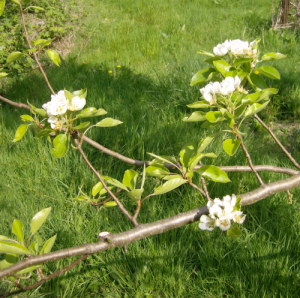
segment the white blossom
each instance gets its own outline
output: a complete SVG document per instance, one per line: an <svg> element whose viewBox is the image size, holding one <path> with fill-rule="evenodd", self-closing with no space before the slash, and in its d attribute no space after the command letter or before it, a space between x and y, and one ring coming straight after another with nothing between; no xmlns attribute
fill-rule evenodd
<svg viewBox="0 0 300 298"><path fill-rule="evenodd" d="M231 218L225 215L221 217L216 220L215 225L220 228L220 229L224 231L228 230L231 226Z"/></svg>
<svg viewBox="0 0 300 298"><path fill-rule="evenodd" d="M81 98L78 96L74 96L76 97L73 97L70 104L69 105L68 110L72 111L76 111L80 110L85 106L86 102L85 98Z"/></svg>
<svg viewBox="0 0 300 298"><path fill-rule="evenodd" d="M50 123L52 129L61 130L63 126L63 125L66 121L66 119L65 118L61 116L60 118L54 116L50 116L47 121Z"/></svg>
<svg viewBox="0 0 300 298"><path fill-rule="evenodd" d="M237 223L240 224L242 224L244 221L246 217L246 215L242 216L243 214L243 212L241 211L234 211L232 214L232 220Z"/></svg>
<svg viewBox="0 0 300 298"><path fill-rule="evenodd" d="M211 218L212 217L206 215L202 215L200 219L200 221L199 228L203 230L207 230L212 231L215 227L215 220Z"/></svg>
<svg viewBox="0 0 300 298"><path fill-rule="evenodd" d="M50 101L43 105L42 106L47 112L48 117L62 115L66 113L68 109L69 105L69 102L65 96L64 91L62 90L55 95L51 95L51 101Z"/></svg>

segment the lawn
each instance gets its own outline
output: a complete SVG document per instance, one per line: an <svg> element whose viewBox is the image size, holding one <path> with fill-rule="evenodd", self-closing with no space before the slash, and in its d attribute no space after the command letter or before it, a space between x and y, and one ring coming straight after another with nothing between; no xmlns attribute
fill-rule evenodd
<svg viewBox="0 0 300 298"><path fill-rule="evenodd" d="M199 123L186 123L181 120L191 112L186 105L200 99L199 87L190 87L191 76L204 67L203 57L196 53L200 50L211 51L214 46L228 39L261 40L260 47L262 53L273 51L288 54L288 59L267 63L275 66L281 74L281 81L268 81L272 86L282 90L274 97L273 104L261 115L268 123L286 119L293 123L299 115L299 101L297 94L299 87L299 66L297 52L297 31L288 39L270 29L272 1L234 0L180 0L148 1L118 0L84 1L76 0L74 4L87 13L82 25L73 32L74 47L61 66L47 68L47 74L54 90L88 88L87 105L106 109L107 116L122 120L123 124L114 128L93 128L87 135L106 147L134 159L149 160L148 152L164 155L177 155L182 147L191 140L199 140L211 132L200 128ZM38 289L24 294L18 297L221 297L298 297L300 279L299 254L300 238L299 189L293 189L293 204L289 203L286 193L280 193L254 205L242 208L247 217L242 227L243 235L236 239L229 238L218 229L212 232L202 231L194 224L140 241L129 245L127 254L120 248L93 255L64 275L47 282ZM90 195L92 187L97 181L77 152L71 148L65 158L57 159L51 155L52 145L46 140L37 138L31 129L20 142L12 143L16 128L21 124L20 117L25 111L5 104L1 104L0 155L0 234L12 237L11 226L14 219L20 219L27 228L25 233L28 238L31 217L41 209L52 206L52 212L36 238L37 242L57 234L55 250L98 241L97 234L102 231L117 233L131 229L132 225L117 208L106 208L100 212L90 205L73 200L82 191ZM205 205L205 199L192 189L182 186L171 193L150 198L143 204L139 219L143 223L151 222ZM50 93L40 73L32 72L18 80L10 81L5 88L5 97L13 101L26 103L27 99L37 107L50 100ZM266 164L292 168L291 164L263 130L251 130L255 124L251 121L246 128L248 132L246 143L255 165ZM207 183L212 198L244 193L259 186L253 174L229 173L232 184ZM103 174L121 180L125 170L132 167L85 144L83 148L96 169ZM241 149L231 158L222 150L221 137L208 147L208 152L214 152L218 157L211 162L216 165L246 165L247 161ZM280 137L296 159L300 160L299 146L294 133L287 131ZM45 265L45 273L51 273L66 266L71 260L61 260ZM262 173L262 178L267 182L282 179L287 175ZM130 211L134 210L135 204L121 193L119 198ZM150 179L145 186L149 193L153 188L156 181ZM199 176L193 183L200 184Z"/></svg>

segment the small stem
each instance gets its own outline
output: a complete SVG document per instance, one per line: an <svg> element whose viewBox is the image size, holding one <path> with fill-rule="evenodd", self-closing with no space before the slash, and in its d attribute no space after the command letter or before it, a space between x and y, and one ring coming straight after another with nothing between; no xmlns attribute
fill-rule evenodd
<svg viewBox="0 0 300 298"><path fill-rule="evenodd" d="M126 217L136 226L138 225L137 221L132 217L123 205L119 200L112 192L107 186L102 178L97 171L96 171L87 158L81 147L80 143L77 138L77 137L78 136L73 134L73 139L78 151L79 151L82 156L84 160L97 177L99 180L101 182L108 193L114 200L117 204L119 208Z"/></svg>
<svg viewBox="0 0 300 298"><path fill-rule="evenodd" d="M203 189L205 193L207 199L211 201L212 201L212 200L209 195L206 184L205 180L202 176L201 178L201 181Z"/></svg>
<svg viewBox="0 0 300 298"><path fill-rule="evenodd" d="M42 65L41 65L37 56L35 52L33 52L34 59L38 65L39 68L44 77L45 80L49 88L53 95L55 94L55 93L44 71ZM32 48L30 42L28 34L25 23L24 14L24 12L22 8L22 3L20 3L20 6L19 6L21 14L23 28L24 28L25 35L28 46L30 49Z"/></svg>
<svg viewBox="0 0 300 298"><path fill-rule="evenodd" d="M140 200L138 201L137 202L137 207L135 213L133 217L135 219L137 219L139 213L141 208L141 203L142 205L141 200Z"/></svg>
<svg viewBox="0 0 300 298"><path fill-rule="evenodd" d="M26 246L27 249L28 247L29 241L30 241L33 235L34 234L31 234L27 241Z"/></svg>
<svg viewBox="0 0 300 298"><path fill-rule="evenodd" d="M252 162L251 158L245 146L241 137L242 136L237 136L239 137L241 141L241 145L244 152L249 163L249 165L255 175L257 179L261 185L264 185L264 183L258 173L255 169Z"/></svg>
<svg viewBox="0 0 300 298"><path fill-rule="evenodd" d="M293 204L293 199L292 201L293 195L289 192L291 191L287 190L288 197L290 204Z"/></svg>
<svg viewBox="0 0 300 298"><path fill-rule="evenodd" d="M18 294L19 293L35 288L40 285L46 281L51 279L64 273L72 268L92 254L86 254L77 259L77 260L61 270L57 272L47 276L44 276L42 279L35 283L29 286L25 287L23 287L19 284L17 284L17 288L18 287L21 289L16 291L8 293L1 293L0 296L2 298L7 297Z"/></svg>
<svg viewBox="0 0 300 298"><path fill-rule="evenodd" d="M287 150L285 148L272 131L255 113L254 117L269 133L277 144L282 150L290 160L295 167L299 169L300 169L300 166Z"/></svg>
<svg viewBox="0 0 300 298"><path fill-rule="evenodd" d="M204 196L209 200L211 200L208 195L208 198L206 194L206 193L196 185L190 181L188 181L188 184L192 187L197 190Z"/></svg>

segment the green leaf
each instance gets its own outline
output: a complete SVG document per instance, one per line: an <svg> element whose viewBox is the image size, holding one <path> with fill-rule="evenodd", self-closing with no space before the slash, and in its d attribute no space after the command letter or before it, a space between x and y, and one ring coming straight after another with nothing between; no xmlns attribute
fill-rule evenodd
<svg viewBox="0 0 300 298"><path fill-rule="evenodd" d="M210 128L215 126L218 125L218 122L214 123L208 122L210 121L205 121L201 126L201 128Z"/></svg>
<svg viewBox="0 0 300 298"><path fill-rule="evenodd" d="M249 117L255 114L256 114L262 110L267 106L270 101L268 101L263 104L256 103L248 107L245 113L245 117Z"/></svg>
<svg viewBox="0 0 300 298"><path fill-rule="evenodd" d="M144 189L135 189L127 193L128 197L134 200L134 201L138 201L141 200L142 193L144 192Z"/></svg>
<svg viewBox="0 0 300 298"><path fill-rule="evenodd" d="M85 89L78 90L71 93L75 96L77 96L81 98L85 98L86 100L87 92L87 88L83 88Z"/></svg>
<svg viewBox="0 0 300 298"><path fill-rule="evenodd" d="M95 196L96 196L99 191L103 188L103 184L100 182L98 182L92 189L92 195Z"/></svg>
<svg viewBox="0 0 300 298"><path fill-rule="evenodd" d="M189 162L189 169L192 170L193 170L193 169L199 162L201 160L206 157L212 158L216 158L217 156L213 153L209 153L203 154L205 153L201 153L197 155L192 158Z"/></svg>
<svg viewBox="0 0 300 298"><path fill-rule="evenodd" d="M208 108L209 106L208 102L206 101L200 101L187 105L187 107L192 108Z"/></svg>
<svg viewBox="0 0 300 298"><path fill-rule="evenodd" d="M128 191L127 187L117 180L108 176L102 176L103 180L108 184L115 186L118 188L120 188L124 190Z"/></svg>
<svg viewBox="0 0 300 298"><path fill-rule="evenodd" d="M20 2L17 0L13 0L11 1L18 5L20 5Z"/></svg>
<svg viewBox="0 0 300 298"><path fill-rule="evenodd" d="M24 114L26 115L21 115L21 117L22 121L26 121L35 122L35 121L30 115Z"/></svg>
<svg viewBox="0 0 300 298"><path fill-rule="evenodd" d="M50 44L52 44L50 43L54 40L52 39L46 39L48 40L44 39L38 39L34 41L30 41L31 45L38 46L36 45L41 45L46 46Z"/></svg>
<svg viewBox="0 0 300 298"><path fill-rule="evenodd" d="M46 50L47 53L50 59L52 60L55 65L60 66L61 62L61 60L59 54L54 50L48 49L50 50Z"/></svg>
<svg viewBox="0 0 300 298"><path fill-rule="evenodd" d="M221 112L217 111L213 112L215 111L211 111L206 114L206 119L211 123L218 123L223 121L227 119L225 118L224 118Z"/></svg>
<svg viewBox="0 0 300 298"><path fill-rule="evenodd" d="M149 166L146 169L146 175L148 176L152 176L159 177L164 176L169 174L169 170L167 168L160 164L157 164Z"/></svg>
<svg viewBox="0 0 300 298"><path fill-rule="evenodd" d="M245 110L245 109L247 106L248 105L244 104L242 105L238 108L235 110L234 117L237 118L241 116Z"/></svg>
<svg viewBox="0 0 300 298"><path fill-rule="evenodd" d="M119 125L123 123L124 122L111 118L106 118L102 120L95 125L95 126L100 127L111 127Z"/></svg>
<svg viewBox="0 0 300 298"><path fill-rule="evenodd" d="M274 79L280 80L280 75L278 71L273 67L269 66L263 66L259 68L256 69L259 71L259 72L268 77Z"/></svg>
<svg viewBox="0 0 300 298"><path fill-rule="evenodd" d="M214 57L216 56L212 53L200 50L201 51L196 52L199 54L208 56L213 57Z"/></svg>
<svg viewBox="0 0 300 298"><path fill-rule="evenodd" d="M214 68L206 68L199 71L193 76L191 81L190 86L194 86L210 80L212 77L215 70Z"/></svg>
<svg viewBox="0 0 300 298"><path fill-rule="evenodd" d="M39 115L43 117L44 118L48 117L47 116L47 114L46 110L38 108L37 108L33 110L34 113Z"/></svg>
<svg viewBox="0 0 300 298"><path fill-rule="evenodd" d="M24 55L24 54L18 51L16 52L14 52L10 54L7 58L7 59L6 63L10 63L15 61Z"/></svg>
<svg viewBox="0 0 300 298"><path fill-rule="evenodd" d="M12 233L14 233L17 237L20 242L23 243L23 225L21 221L15 219L12 226Z"/></svg>
<svg viewBox="0 0 300 298"><path fill-rule="evenodd" d="M19 259L19 256L16 254L6 254L5 260L10 263L13 264L17 263Z"/></svg>
<svg viewBox="0 0 300 298"><path fill-rule="evenodd" d="M47 218L49 214L51 211L51 207L50 207L42 210L35 214L31 221L31 234L34 234L42 225Z"/></svg>
<svg viewBox="0 0 300 298"><path fill-rule="evenodd" d="M76 117L77 119L81 118L85 118L98 116L103 115L107 113L104 109L98 109L97 111L97 109L93 107L88 107L90 108L87 108L79 113Z"/></svg>
<svg viewBox="0 0 300 298"><path fill-rule="evenodd" d="M241 139L234 140L232 139L228 139L223 142L223 148L226 153L231 156L235 154L241 142Z"/></svg>
<svg viewBox="0 0 300 298"><path fill-rule="evenodd" d="M156 158L150 162L152 163L150 164L154 164L158 163L158 159L159 160L166 163L175 165L176 164L176 160L174 163L174 157L166 156L159 156L152 153L148 153L148 152L146 153Z"/></svg>
<svg viewBox="0 0 300 298"><path fill-rule="evenodd" d="M199 143L200 142L194 141L192 141L190 142L184 146L180 152L180 161L182 165L186 168L187 168L189 163L190 159L196 155Z"/></svg>
<svg viewBox="0 0 300 298"><path fill-rule="evenodd" d="M8 262L4 259L5 260L0 261L0 270L2 270L14 264Z"/></svg>
<svg viewBox="0 0 300 298"><path fill-rule="evenodd" d="M199 169L195 170L195 171L205 178L209 179L213 181L222 183L226 183L231 181L228 177L226 173L220 169L215 166L211 165L206 165L208 166L204 166Z"/></svg>
<svg viewBox="0 0 300 298"><path fill-rule="evenodd" d="M91 201L90 197L89 197L85 195L83 195L73 198L75 200L81 202L86 202L86 203Z"/></svg>
<svg viewBox="0 0 300 298"><path fill-rule="evenodd" d="M64 93L65 97L69 100L70 104L74 96L75 98L75 95L74 95L69 91L65 89L64 88Z"/></svg>
<svg viewBox="0 0 300 298"><path fill-rule="evenodd" d="M158 195L163 194L172 190L178 187L187 182L188 181L182 178L176 178L171 180L170 180L155 189L154 195Z"/></svg>
<svg viewBox="0 0 300 298"><path fill-rule="evenodd" d="M12 142L16 142L22 139L26 132L27 132L28 126L27 124L21 124L23 125L19 126L15 134L15 136Z"/></svg>
<svg viewBox="0 0 300 298"><path fill-rule="evenodd" d="M44 11L46 10L42 8L37 6L30 6L24 9L24 11L25 11L31 8L31 9L35 9L40 11Z"/></svg>
<svg viewBox="0 0 300 298"><path fill-rule="evenodd" d="M257 99L261 96L262 93L260 92L256 92L251 94L246 95L242 101L243 104L251 104L255 103Z"/></svg>
<svg viewBox="0 0 300 298"><path fill-rule="evenodd" d="M257 88L261 89L257 91L260 91L264 89L268 88L268 86L262 77L254 73L251 73L249 77L248 75L248 80L255 90L257 90Z"/></svg>
<svg viewBox="0 0 300 298"><path fill-rule="evenodd" d="M2 15L5 7L6 0L0 0L0 17Z"/></svg>
<svg viewBox="0 0 300 298"><path fill-rule="evenodd" d="M38 247L39 247L37 242L33 242L29 245L29 249L35 254L39 253L38 252Z"/></svg>
<svg viewBox="0 0 300 298"><path fill-rule="evenodd" d="M146 176L146 163L144 163L143 169L142 180L141 185L141 189L145 188L144 187Z"/></svg>
<svg viewBox="0 0 300 298"><path fill-rule="evenodd" d="M266 89L265 89L261 91L261 95L258 100L259 101L264 100L262 99L268 98L273 95L278 93L278 89L274 88L268 88Z"/></svg>
<svg viewBox="0 0 300 298"><path fill-rule="evenodd" d="M195 112L194 112L188 117L183 118L183 121L186 122L192 122L205 121L206 119L206 113L201 111L197 111Z"/></svg>
<svg viewBox="0 0 300 298"><path fill-rule="evenodd" d="M57 235L54 235L54 236L48 239L43 246L40 252L40 254L42 254L49 253L51 250L55 242Z"/></svg>
<svg viewBox="0 0 300 298"><path fill-rule="evenodd" d="M104 207L107 208L113 207L117 206L117 203L114 201L110 201L112 202L108 202L104 204Z"/></svg>
<svg viewBox="0 0 300 298"><path fill-rule="evenodd" d="M234 60L233 66L235 66L235 67L241 64L248 63L246 62L251 62L252 60L252 58L238 58Z"/></svg>
<svg viewBox="0 0 300 298"><path fill-rule="evenodd" d="M23 246L21 244L4 241L0 241L0 253L7 254L15 254L22 255L27 254L31 255L32 253Z"/></svg>
<svg viewBox="0 0 300 298"><path fill-rule="evenodd" d="M1 235L0 236L0 241L6 240L9 239L8 237Z"/></svg>
<svg viewBox="0 0 300 298"><path fill-rule="evenodd" d="M202 138L202 139L198 146L197 153L198 154L199 154L205 150L205 149L212 141L217 134L217 133L210 135L205 138Z"/></svg>
<svg viewBox="0 0 300 298"><path fill-rule="evenodd" d="M182 176L178 174L173 175L175 174L173 174L163 177L163 180L170 180L180 178L182 178Z"/></svg>
<svg viewBox="0 0 300 298"><path fill-rule="evenodd" d="M8 76L8 73L0 72L0 78L2 78Z"/></svg>
<svg viewBox="0 0 300 298"><path fill-rule="evenodd" d="M227 235L228 237L237 238L241 236L242 234L241 230L237 227L231 227L231 228L227 230Z"/></svg>
<svg viewBox="0 0 300 298"><path fill-rule="evenodd" d="M239 196L236 200L236 203L234 207L233 212L236 211L240 211L241 209L241 204L240 206L241 199Z"/></svg>
<svg viewBox="0 0 300 298"><path fill-rule="evenodd" d="M60 134L56 136L53 142L54 147L51 152L54 157L60 158L64 157L68 150L69 146L69 140L67 135L65 134Z"/></svg>
<svg viewBox="0 0 300 298"><path fill-rule="evenodd" d="M270 61L277 60L281 59L286 58L286 55L284 55L280 53L271 52L271 53L264 54L262 57L262 60L265 61Z"/></svg>
<svg viewBox="0 0 300 298"><path fill-rule="evenodd" d="M41 267L41 265L33 265L35 266L31 266L27 268L21 270L16 273L16 275L21 275L27 273L29 273Z"/></svg>
<svg viewBox="0 0 300 298"><path fill-rule="evenodd" d="M136 185L137 177L138 177L138 173L135 171L131 169L127 170L126 170L123 177L123 185L127 186L128 187L132 190L135 189Z"/></svg>
<svg viewBox="0 0 300 298"><path fill-rule="evenodd" d="M226 73L230 70L231 67L232 66L225 61L223 60L216 60L218 61L214 61L213 63L216 69L225 77L226 77Z"/></svg>
<svg viewBox="0 0 300 298"><path fill-rule="evenodd" d="M79 125L73 128L76 130L79 130L86 129L88 126L89 128L90 122L84 122Z"/></svg>

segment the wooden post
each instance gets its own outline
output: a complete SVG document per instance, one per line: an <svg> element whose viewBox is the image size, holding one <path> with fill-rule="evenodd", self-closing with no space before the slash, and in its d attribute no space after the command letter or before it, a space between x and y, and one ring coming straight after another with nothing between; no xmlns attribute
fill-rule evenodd
<svg viewBox="0 0 300 298"><path fill-rule="evenodd" d="M282 0L282 3L281 8L282 6L281 22L282 25L286 25L288 21L288 15L290 8L290 0Z"/></svg>

